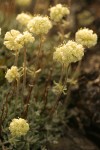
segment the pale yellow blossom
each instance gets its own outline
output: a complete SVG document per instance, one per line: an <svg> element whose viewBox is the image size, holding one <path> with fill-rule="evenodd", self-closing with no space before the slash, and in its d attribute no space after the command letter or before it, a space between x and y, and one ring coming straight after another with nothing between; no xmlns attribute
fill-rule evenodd
<svg viewBox="0 0 100 150"><path fill-rule="evenodd" d="M14 137L18 137L26 135L29 130L29 125L25 119L19 118L17 119L13 119L11 123L10 124L9 129L11 133L12 136Z"/></svg>
<svg viewBox="0 0 100 150"><path fill-rule="evenodd" d="M19 71L18 73L18 68L16 66L12 66L10 70L9 68L5 76L5 77L8 81L10 83L14 81L14 80L18 80L20 76Z"/></svg>
<svg viewBox="0 0 100 150"><path fill-rule="evenodd" d="M32 16L30 14L24 13L20 13L22 14L18 14L16 18L17 21L22 25L27 26L28 22L32 19Z"/></svg>
<svg viewBox="0 0 100 150"><path fill-rule="evenodd" d="M92 32L94 31L87 28L83 28L85 29L81 29L76 32L75 38L76 42L82 44L84 46L88 47L89 48L96 45L97 43L97 34L96 34Z"/></svg>
<svg viewBox="0 0 100 150"><path fill-rule="evenodd" d="M51 28L52 26L51 22L48 17L38 16L36 16L32 18L29 22L27 26L29 31L37 35L43 34L47 34Z"/></svg>
<svg viewBox="0 0 100 150"><path fill-rule="evenodd" d="M82 45L81 44L77 44L76 42L70 40L65 44L63 44L56 48L56 50L53 55L53 59L58 62L62 64L68 65L69 64L73 62L76 62L81 60L84 55L84 49Z"/></svg>
<svg viewBox="0 0 100 150"><path fill-rule="evenodd" d="M23 48L23 44L21 42L17 42L16 39L19 35L20 35L22 34L18 31L13 29L12 30L6 33L4 39L4 45L10 50L21 50L19 49Z"/></svg>
<svg viewBox="0 0 100 150"><path fill-rule="evenodd" d="M69 14L70 12L68 8L69 7L66 7L61 4L57 4L57 5L50 8L50 17L53 21L57 22L61 21L63 17Z"/></svg>
<svg viewBox="0 0 100 150"><path fill-rule="evenodd" d="M26 31L24 32L23 33L23 34L18 35L16 39L16 40L18 43L22 43L22 44L24 48L25 44L31 43L34 42L35 39L30 32Z"/></svg>

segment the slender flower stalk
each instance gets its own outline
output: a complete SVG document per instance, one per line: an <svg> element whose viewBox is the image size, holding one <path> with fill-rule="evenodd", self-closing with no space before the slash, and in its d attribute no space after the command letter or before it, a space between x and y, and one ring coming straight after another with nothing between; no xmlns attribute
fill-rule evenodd
<svg viewBox="0 0 100 150"><path fill-rule="evenodd" d="M82 61L83 60L79 61L75 71L71 78L72 81L76 80L78 78L79 74ZM68 88L67 95L65 102L67 108L70 102L70 97L72 84L71 82Z"/></svg>
<svg viewBox="0 0 100 150"><path fill-rule="evenodd" d="M61 42L63 42L64 38L64 31L65 33L64 29L65 31L64 26L62 29L61 23L56 24L58 25L58 29L61 34L60 39Z"/></svg>
<svg viewBox="0 0 100 150"><path fill-rule="evenodd" d="M62 68L61 75L59 81L59 85L62 85L67 86L65 84L67 83L64 81L67 81L68 78L68 74L69 66L65 66L66 65L62 64ZM62 91L61 90L57 96L54 107L52 109L50 113L51 117L53 115L59 103L59 99L60 99L62 93L63 93L63 89ZM66 67L67 67L67 73L65 77L65 79L63 82L63 78L65 74Z"/></svg>
<svg viewBox="0 0 100 150"><path fill-rule="evenodd" d="M72 77L72 79L76 79L78 76L80 71L81 63L82 65L82 60L80 60L77 65L76 69Z"/></svg>
<svg viewBox="0 0 100 150"><path fill-rule="evenodd" d="M19 94L19 89L20 83L20 79L18 79L17 82L17 87L16 96L18 100Z"/></svg>
<svg viewBox="0 0 100 150"><path fill-rule="evenodd" d="M16 49L15 55L15 59L14 66L17 66L18 62L18 57L19 53Z"/></svg>
<svg viewBox="0 0 100 150"><path fill-rule="evenodd" d="M37 68L38 70L41 66L41 61L40 57L41 59L43 54L42 47L42 36L40 34L39 41L39 47L37 59Z"/></svg>
<svg viewBox="0 0 100 150"><path fill-rule="evenodd" d="M17 107L19 95L19 89L20 81L21 80L17 79L16 84L16 92L15 105L15 110L14 108L15 112L15 116L16 114Z"/></svg>
<svg viewBox="0 0 100 150"><path fill-rule="evenodd" d="M23 94L24 94L26 86L26 48L24 46L24 58L23 71Z"/></svg>
<svg viewBox="0 0 100 150"><path fill-rule="evenodd" d="M64 84L65 85L67 85L68 78L70 66L72 65L68 65L66 69L65 79Z"/></svg>
<svg viewBox="0 0 100 150"><path fill-rule="evenodd" d="M15 104L16 102L15 107L15 113L16 115L17 104L19 93L19 78L15 81L17 81L16 88L16 95ZM17 66L18 64L18 57L19 53L16 49L15 58L15 60L14 65Z"/></svg>
<svg viewBox="0 0 100 150"><path fill-rule="evenodd" d="M62 85L63 80L62 82L63 78L65 69L65 65L63 64L62 63L62 68L61 75L59 80L59 84L60 82Z"/></svg>

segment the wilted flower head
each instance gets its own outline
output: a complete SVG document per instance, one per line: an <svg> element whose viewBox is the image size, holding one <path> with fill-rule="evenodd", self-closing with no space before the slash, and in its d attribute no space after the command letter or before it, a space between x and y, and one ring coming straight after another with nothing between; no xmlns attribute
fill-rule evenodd
<svg viewBox="0 0 100 150"><path fill-rule="evenodd" d="M53 59L58 62L62 64L68 65L69 64L73 62L77 62L77 61L81 60L84 54L84 49L82 45L81 44L77 44L76 42L70 40L67 44L64 44L56 48L56 51L54 52Z"/></svg>
<svg viewBox="0 0 100 150"><path fill-rule="evenodd" d="M22 25L27 26L28 22L32 19L32 16L30 14L24 13L20 13L22 14L18 14L16 18L17 21Z"/></svg>
<svg viewBox="0 0 100 150"><path fill-rule="evenodd" d="M52 26L51 22L48 17L38 16L40 15L33 17L29 22L27 26L30 32L31 32L37 35L42 34L47 34L51 28Z"/></svg>
<svg viewBox="0 0 100 150"><path fill-rule="evenodd" d="M97 43L97 34L93 33L93 30L89 30L88 28L83 28L85 29L80 29L80 30L76 32L75 38L76 42L82 44L84 46L88 47L89 48L96 45Z"/></svg>
<svg viewBox="0 0 100 150"><path fill-rule="evenodd" d="M5 76L5 77L8 81L10 83L14 81L14 80L18 80L20 76L19 71L18 73L18 68L16 66L12 66L10 70L9 68Z"/></svg>
<svg viewBox="0 0 100 150"><path fill-rule="evenodd" d="M12 136L15 137L19 137L23 135L27 135L26 134L29 130L29 125L25 119L20 118L18 119L13 119L11 123L10 124L9 129L11 133Z"/></svg>
<svg viewBox="0 0 100 150"><path fill-rule="evenodd" d="M18 31L13 29L12 30L6 33L4 39L4 44L8 49L13 50L18 50L22 48L23 46L24 45L20 42L18 42L17 43L16 38L20 35L22 34Z"/></svg>
<svg viewBox="0 0 100 150"><path fill-rule="evenodd" d="M25 7L23 6L27 6L31 4L32 0L15 0L15 3L20 6Z"/></svg>
<svg viewBox="0 0 100 150"><path fill-rule="evenodd" d="M60 4L58 4L55 6L50 8L50 17L53 21L57 22L61 21L64 16L69 14L70 12L68 8Z"/></svg>
<svg viewBox="0 0 100 150"><path fill-rule="evenodd" d="M58 95L59 94L64 93L62 94L66 94L67 89L66 86L65 86L60 83L58 83L54 82L54 86L52 90L53 90L54 93Z"/></svg>

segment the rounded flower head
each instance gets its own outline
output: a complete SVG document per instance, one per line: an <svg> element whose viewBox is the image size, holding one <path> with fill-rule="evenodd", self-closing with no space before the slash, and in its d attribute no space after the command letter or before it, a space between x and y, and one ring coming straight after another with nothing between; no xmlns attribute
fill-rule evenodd
<svg viewBox="0 0 100 150"><path fill-rule="evenodd" d="M42 34L47 34L51 28L52 26L51 22L48 17L36 16L34 17L32 17L34 18L30 20L27 27L28 27L29 31L37 35Z"/></svg>
<svg viewBox="0 0 100 150"><path fill-rule="evenodd" d="M32 0L15 0L15 3L20 6L25 7L23 6L27 6L31 4Z"/></svg>
<svg viewBox="0 0 100 150"><path fill-rule="evenodd" d="M32 19L32 16L26 13L20 13L22 14L18 14L16 18L17 21L22 25L27 26L28 22Z"/></svg>
<svg viewBox="0 0 100 150"><path fill-rule="evenodd" d="M4 44L8 49L13 50L18 50L22 48L23 47L22 43L16 41L16 38L20 35L22 34L18 31L13 29L13 30L10 31L5 34L4 40Z"/></svg>
<svg viewBox="0 0 100 150"><path fill-rule="evenodd" d="M12 66L10 70L9 68L5 76L5 77L8 81L9 83L13 82L13 81L18 79L20 76L19 71L18 73L18 68L16 66Z"/></svg>
<svg viewBox="0 0 100 150"><path fill-rule="evenodd" d="M24 41L27 45L27 43L31 43L34 42L35 39L32 35L32 34L27 31L26 31L24 32L23 33Z"/></svg>
<svg viewBox="0 0 100 150"><path fill-rule="evenodd" d="M53 55L53 59L58 62L62 64L65 64L65 61L67 64L66 59L64 55L65 50L66 52L66 45L64 45L66 44L62 45L56 48L56 50Z"/></svg>
<svg viewBox="0 0 100 150"><path fill-rule="evenodd" d="M67 48L70 53L71 57L71 62L76 62L81 60L84 55L84 49L82 45L70 40L69 40L67 44L66 45Z"/></svg>
<svg viewBox="0 0 100 150"><path fill-rule="evenodd" d="M62 64L68 65L69 64L73 62L76 62L81 60L84 54L84 49L82 45L81 44L77 44L76 42L70 40L67 44L64 44L59 47L57 47L55 53L54 51L53 59L58 62Z"/></svg>
<svg viewBox="0 0 100 150"><path fill-rule="evenodd" d="M26 134L29 130L29 125L26 120L25 120L21 118L17 119L13 119L11 123L10 124L9 129L11 133L12 136L15 137L19 137L23 135L27 135Z"/></svg>
<svg viewBox="0 0 100 150"><path fill-rule="evenodd" d="M88 28L83 28L85 29L80 29L80 30L76 32L75 38L76 42L82 44L84 46L88 47L89 48L96 45L97 41L97 34L93 33L93 30L89 30Z"/></svg>
<svg viewBox="0 0 100 150"><path fill-rule="evenodd" d="M55 6L50 8L50 17L53 21L57 22L61 21L64 16L69 14L70 12L68 8L61 5L62 4L58 4Z"/></svg>
<svg viewBox="0 0 100 150"><path fill-rule="evenodd" d="M26 44L34 42L35 39L32 35L32 34L27 31L23 32L23 34L19 34L21 35L17 36L16 40L18 43L22 43L23 46Z"/></svg>

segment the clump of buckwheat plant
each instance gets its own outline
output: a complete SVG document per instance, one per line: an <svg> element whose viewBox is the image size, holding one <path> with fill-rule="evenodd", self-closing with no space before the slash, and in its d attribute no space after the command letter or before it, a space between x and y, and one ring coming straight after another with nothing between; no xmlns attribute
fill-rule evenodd
<svg viewBox="0 0 100 150"><path fill-rule="evenodd" d="M7 81L6 88L8 88L7 92L1 94L2 103L1 107L0 122L0 135L2 139L0 147L4 146L10 149L25 149L27 150L32 149L36 150L40 149L43 150L43 148L47 149L49 144L57 143L60 137L64 135L64 132L67 126L67 110L69 102L71 86L77 83L76 73L79 69L82 59L84 56L86 46L89 48L96 45L97 41L97 36L92 30L85 28L78 30L75 35L75 39L69 39L68 33L62 28L68 21L64 20L64 17L68 16L70 12L69 8L61 4L57 4L57 5L50 8L50 17L36 14L32 15L27 13L22 13L17 15L16 19L19 24L22 28L21 32L17 29L12 29L6 32L4 38L4 43L6 51L10 51L15 60L12 63L5 72L5 77ZM55 42L51 33L50 32L54 25L59 26L58 30L61 36L61 39ZM72 77L70 78L69 74L73 63L77 63L76 71L71 71ZM51 39L49 37L49 33L50 35Z"/></svg>

